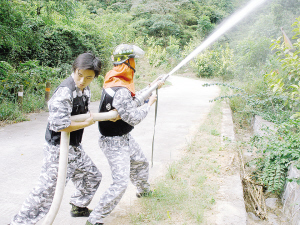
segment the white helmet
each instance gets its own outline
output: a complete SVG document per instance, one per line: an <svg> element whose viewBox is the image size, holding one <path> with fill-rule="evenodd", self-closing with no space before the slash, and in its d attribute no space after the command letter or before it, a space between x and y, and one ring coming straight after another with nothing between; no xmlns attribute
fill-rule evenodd
<svg viewBox="0 0 300 225"><path fill-rule="evenodd" d="M115 48L111 57L111 59L114 65L118 65L123 63L129 59L130 58L139 58L143 57L145 53L142 49L135 45L124 44L120 44Z"/></svg>

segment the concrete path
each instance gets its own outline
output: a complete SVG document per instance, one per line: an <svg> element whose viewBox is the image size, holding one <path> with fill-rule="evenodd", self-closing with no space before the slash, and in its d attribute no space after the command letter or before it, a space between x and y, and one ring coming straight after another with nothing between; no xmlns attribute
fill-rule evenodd
<svg viewBox="0 0 300 225"><path fill-rule="evenodd" d="M208 102L219 95L219 90L217 86L206 87L202 87L203 81L175 76L173 76L168 79L173 84L169 87L163 88L159 90L158 113L155 137L154 164L150 171L150 182L154 180L161 174L169 163L177 158L180 154L180 148L187 144L191 135L204 119L210 110L213 104ZM17 213L26 197L37 182L43 158L43 153L42 149L44 141L44 135L47 122L48 113L31 114L31 121L10 125L0 128L0 142L1 146L0 169L0 203L0 224L8 224L13 215ZM103 174L103 179L94 199L90 204L90 208L94 207L102 194L109 186L111 182L110 170L106 159L98 146L97 140L99 135L96 124L85 129L83 140L83 146L86 152L93 160ZM132 135L140 145L150 162L154 120L154 104L147 118L132 131ZM74 189L72 182L69 182L66 187L64 197L58 214L53 224L56 225L84 225L87 218L72 218L69 214L70 207L68 201ZM124 209L133 204L136 199L134 186L130 184L128 189L125 194L120 203L110 216L106 218L105 223L107 225L114 224L113 219L122 213ZM93 102L91 106L91 112L97 112L99 102Z"/></svg>

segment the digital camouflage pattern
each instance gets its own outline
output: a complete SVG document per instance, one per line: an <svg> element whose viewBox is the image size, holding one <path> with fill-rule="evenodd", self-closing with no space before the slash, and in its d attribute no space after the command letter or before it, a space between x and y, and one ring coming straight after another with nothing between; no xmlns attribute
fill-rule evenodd
<svg viewBox="0 0 300 225"><path fill-rule="evenodd" d="M113 182L111 185L101 197L99 202L90 215L89 222L93 224L103 222L103 218L110 214L120 201L127 188L129 181L131 181L137 188L137 193L150 192L150 186L148 182L149 170L149 164L138 143L134 140L130 134L127 134L122 136L107 137L103 136L99 138L99 145L106 157L110 166L112 175Z"/></svg>
<svg viewBox="0 0 300 225"><path fill-rule="evenodd" d="M46 142L43 149L44 153L43 165L37 186L32 191L23 204L18 214L13 217L11 225L35 224L47 214L50 208L54 195L56 186L58 170L60 146L58 145L51 145ZM71 203L79 207L86 207L91 201L102 179L102 175L90 158L84 151L81 145L77 146L69 146L68 164L66 182L67 182L71 179L77 191L71 196L70 203ZM50 129L54 131L59 131L69 126L71 122L70 118L72 111L73 98L82 97L87 100L91 95L89 87L86 87L83 92L78 88L72 92L68 87L60 87L54 94L48 103L49 113L48 121L50 125Z"/></svg>
<svg viewBox="0 0 300 225"><path fill-rule="evenodd" d="M44 158L41 172L37 186L33 189L23 204L18 214L14 216L11 225L16 225L35 224L47 214L51 206L55 191L58 171L60 145L55 146L44 143ZM66 182L67 182L71 179L76 188L76 192L71 197L70 203L80 207L86 207L91 201L101 181L102 175L90 158L84 151L81 146L76 147L70 146L69 150L68 163Z"/></svg>
<svg viewBox="0 0 300 225"><path fill-rule="evenodd" d="M124 135L111 137L101 136L99 140L99 145L106 157L110 166L112 175L113 182L111 185L101 197L99 202L90 215L88 221L93 224L99 223L103 223L103 219L112 212L121 199L127 188L129 181L130 181L137 187L137 193L150 192L150 184L148 183L149 171L149 163L137 142L133 138L130 133ZM121 88L116 93L113 101L113 105L117 110L122 120L123 120L133 126L138 124L147 116L150 106L146 105L139 107L137 106L137 102L132 98L129 90L125 88Z"/></svg>
<svg viewBox="0 0 300 225"><path fill-rule="evenodd" d="M113 101L113 106L118 112L122 120L126 122L132 126L134 126L140 123L147 115L151 107L147 104L141 105L143 106L138 107L138 102L133 99L135 98L132 98L131 93L127 88L120 88L115 94ZM139 94L138 92L137 95Z"/></svg>

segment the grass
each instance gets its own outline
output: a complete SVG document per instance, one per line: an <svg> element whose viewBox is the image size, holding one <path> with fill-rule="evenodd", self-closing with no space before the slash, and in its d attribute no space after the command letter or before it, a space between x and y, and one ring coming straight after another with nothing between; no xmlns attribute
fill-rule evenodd
<svg viewBox="0 0 300 225"><path fill-rule="evenodd" d="M22 113L19 107L16 103L14 103L7 101L3 101L0 105L0 121L6 121L4 120L14 121L18 122L19 121L25 120L25 118Z"/></svg>
<svg viewBox="0 0 300 225"><path fill-rule="evenodd" d="M220 176L220 166L214 157L221 149L220 131L221 117L222 116L220 103L216 102L210 113L204 122L199 128L192 142L186 147L184 156L179 160L172 163L167 167L167 171L164 177L159 178L155 184L152 184L153 192L151 196L139 200L139 205L130 215L130 224L157 224L161 225L168 224L205 224L205 212L211 209L215 202L215 197L218 186L214 181L215 177Z"/></svg>

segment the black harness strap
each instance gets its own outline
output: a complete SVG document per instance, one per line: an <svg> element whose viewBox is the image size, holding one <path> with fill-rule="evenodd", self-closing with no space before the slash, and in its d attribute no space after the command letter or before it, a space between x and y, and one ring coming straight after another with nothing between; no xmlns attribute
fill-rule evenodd
<svg viewBox="0 0 300 225"><path fill-rule="evenodd" d="M135 69L131 66L129 62L128 63L126 62L123 63L125 64L135 72Z"/></svg>

